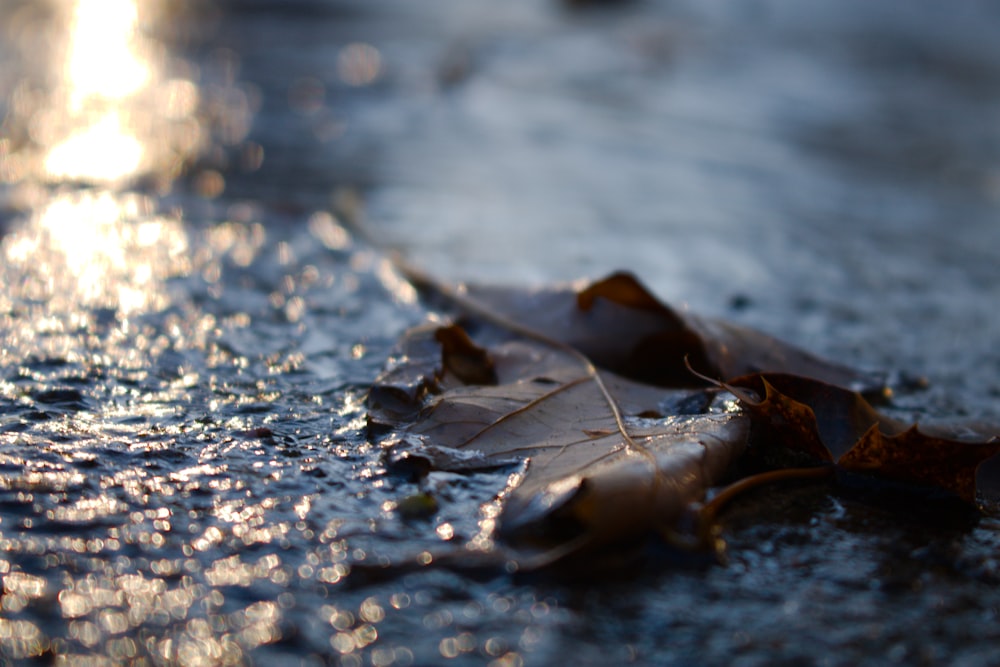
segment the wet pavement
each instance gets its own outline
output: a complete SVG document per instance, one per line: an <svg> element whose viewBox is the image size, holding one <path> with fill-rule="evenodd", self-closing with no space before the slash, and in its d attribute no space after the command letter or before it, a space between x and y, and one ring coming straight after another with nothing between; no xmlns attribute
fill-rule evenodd
<svg viewBox="0 0 1000 667"><path fill-rule="evenodd" d="M386 472L364 429L364 394L400 332L428 314L382 253L350 232L350 221L443 279L536 284L631 268L669 302L747 323L843 362L898 374L897 410L918 418L963 417L1000 422L1000 260L1000 47L994 38L1000 13L980 3L600 3L581 9L538 0L486 6L451 0L420 3L317 0L165 3L98 0L48 3L0 1L0 254L0 662L91 664L330 664L363 665L622 663L677 665L994 664L998 639L1000 514L990 496L978 518L918 501L812 486L764 489L724 515L728 561L704 567L652 549L627 574L602 572L582 581L417 564L473 538L507 472L432 476L436 512L420 519L396 509L418 486Z"/></svg>

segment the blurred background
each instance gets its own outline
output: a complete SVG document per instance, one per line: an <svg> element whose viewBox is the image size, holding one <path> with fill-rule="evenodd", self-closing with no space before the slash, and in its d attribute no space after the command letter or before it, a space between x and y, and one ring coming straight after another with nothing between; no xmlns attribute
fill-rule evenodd
<svg viewBox="0 0 1000 667"><path fill-rule="evenodd" d="M669 300L723 315L739 304L742 319L825 352L949 376L969 369L923 365L987 350L998 329L987 305L996 299L998 172L998 48L991 36L999 18L987 3L907 4L738 2L567 2L524 0L493 7L443 0L425 3L307 0L186 3L25 3L5 2L4 219L38 204L40 184L101 182L165 195L183 192L228 214L230 206L261 205L279 211L361 216L374 236L443 278L535 284L631 268ZM892 358L879 353L877 341L917 327L925 334L891 345ZM995 376L997 361L976 362ZM997 387L985 374L975 382Z"/></svg>
<svg viewBox="0 0 1000 667"><path fill-rule="evenodd" d="M848 665L869 657L933 661L963 645L967 664L978 664L988 632L971 641L960 630L996 607L991 592L962 594L996 578L996 526L987 525L941 548L975 574L922 583L958 609L938 639L908 637L904 626L869 618L912 609L922 623L936 614L931 597L883 596L878 536L842 530L843 508L824 504L817 546L768 559L786 525L746 541L745 570L646 583L642 600L623 607L504 582L475 587L457 577L356 587L336 603L329 599L354 562L397 562L426 547L477 535L480 511L504 476L478 477L443 496L431 531L406 524L391 509L407 488L389 481L363 431L363 395L402 329L426 315L379 251L390 246L441 279L535 285L631 269L671 304L740 321L846 363L894 372L897 408L915 417L963 416L1000 422L1000 40L1000 9L990 3L628 0L603 2L424 0L0 0L0 575L4 575L0 660L50 656L153 663L228 664L292 655L314 663L427 664L443 658L514 665L563 655L567 646L590 641L594 659L724 663L736 652L764 664L784 630L751 621L774 604L753 573L806 560L828 575L826 589L789 574L783 610L820 599L792 654L813 665L817 645L838 650ZM826 638L822 629L844 612L856 622L845 636ZM854 546L852 565L828 563L830 543ZM674 625L677 642L662 641L657 618ZM724 610L710 600L725 594L743 602ZM360 224L380 249L351 233Z"/></svg>

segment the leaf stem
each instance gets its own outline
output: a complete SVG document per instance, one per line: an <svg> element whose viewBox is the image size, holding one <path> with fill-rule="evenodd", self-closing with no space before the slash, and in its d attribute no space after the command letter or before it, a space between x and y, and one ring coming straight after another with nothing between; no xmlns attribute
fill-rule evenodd
<svg viewBox="0 0 1000 667"><path fill-rule="evenodd" d="M792 480L810 480L830 478L835 474L835 465L824 465L814 467L778 469L750 476L737 481L723 489L698 510L699 523L704 526L712 524L722 509L737 496L763 485Z"/></svg>
<svg viewBox="0 0 1000 667"><path fill-rule="evenodd" d="M783 468L779 470L771 470L747 477L731 484L716 494L713 498L698 509L696 514L697 536L696 544L702 547L716 543L714 531L719 514L735 497L764 485L779 482L824 479L835 476L837 469L832 465L823 465L809 468Z"/></svg>

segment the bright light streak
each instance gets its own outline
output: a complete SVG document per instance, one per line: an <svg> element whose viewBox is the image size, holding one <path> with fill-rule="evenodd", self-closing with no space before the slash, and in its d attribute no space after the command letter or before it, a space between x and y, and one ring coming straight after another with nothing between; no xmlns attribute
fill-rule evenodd
<svg viewBox="0 0 1000 667"><path fill-rule="evenodd" d="M150 67L139 54L137 33L138 23L138 6L133 0L77 0L65 66L65 78L70 88L69 108L71 112L81 111L88 98L99 97L111 100L121 100L139 91L150 78Z"/></svg>
<svg viewBox="0 0 1000 667"><path fill-rule="evenodd" d="M44 166L47 174L54 177L105 182L115 182L136 173L140 167L144 152L143 144L125 128L118 111L114 110L109 112L94 124L70 135L66 140L53 147L46 156Z"/></svg>
<svg viewBox="0 0 1000 667"><path fill-rule="evenodd" d="M63 113L48 116L64 127L56 136L64 137L54 143L44 158L43 167L48 177L114 184L135 175L142 169L146 150L132 126L138 98L152 83L153 69L143 50L150 50L138 31L139 11L135 0L76 0L72 13L65 57L60 70L65 108Z"/></svg>
<svg viewBox="0 0 1000 667"><path fill-rule="evenodd" d="M32 275L45 294L35 295L40 298L48 298L51 309L73 311L82 308L105 307L114 309L124 315L165 307L167 299L163 283L171 276L182 274L187 270L188 244L181 222L160 217L149 217L142 197L104 192L67 194L55 197L39 212L30 225L4 238L5 259L8 267Z"/></svg>

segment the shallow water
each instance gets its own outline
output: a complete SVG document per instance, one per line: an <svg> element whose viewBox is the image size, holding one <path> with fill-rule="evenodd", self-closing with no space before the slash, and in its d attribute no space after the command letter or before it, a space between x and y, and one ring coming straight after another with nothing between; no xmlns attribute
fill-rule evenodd
<svg viewBox="0 0 1000 667"><path fill-rule="evenodd" d="M473 537L506 472L432 477L437 513L419 520L393 510L418 487L386 473L364 429L364 393L400 332L427 314L381 253L353 237L341 221L362 221L371 234L440 277L529 284L632 268L668 300L748 323L848 363L930 378L928 390L904 383L896 400L904 412L1000 421L998 172L1000 68L996 10L981 4L883 3L614 3L578 11L538 0L473 7L457 0L420 3L327 1L154 3L69 2L49 4L1 2L0 286L0 662L46 657L74 664L554 664L570 655L580 664L993 664L997 639L999 514L990 505L978 520L911 501L865 503L865 492L811 487L766 490L726 514L729 561L716 567L679 563L654 549L627 575L572 582L413 565Z"/></svg>

